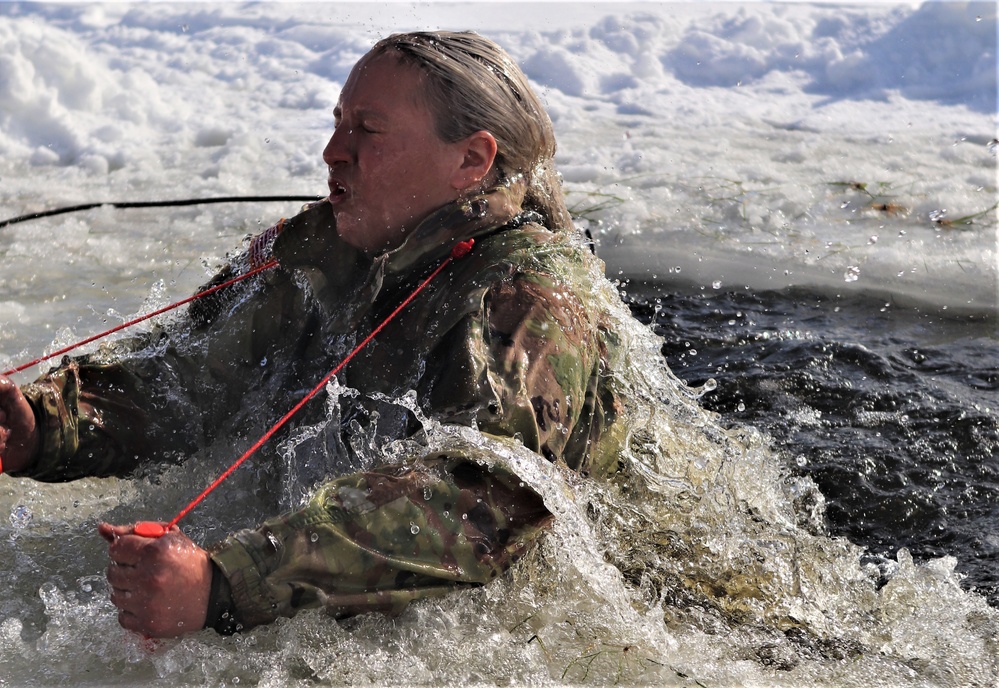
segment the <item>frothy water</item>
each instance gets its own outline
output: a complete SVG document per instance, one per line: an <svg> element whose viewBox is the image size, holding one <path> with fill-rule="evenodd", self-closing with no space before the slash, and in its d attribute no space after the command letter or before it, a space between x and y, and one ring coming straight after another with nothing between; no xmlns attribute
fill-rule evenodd
<svg viewBox="0 0 999 688"><path fill-rule="evenodd" d="M85 480L63 486L8 482L0 496L2 559L12 563L0 575L10 593L4 598L0 650L8 685L39 683L185 685L425 684L442 685L496 684L815 685L990 685L996 675L998 615L981 597L962 591L951 556L916 564L904 549L893 562L863 559L861 547L823 533L824 499L808 476L791 476L760 433L748 427L727 429L698 403L712 385L688 387L667 369L659 352L663 342L616 306L635 379L622 380L638 403L628 412L624 478L608 483L584 479L555 467L517 445L422 419L431 450L456 449L508 464L542 496L556 518L554 527L510 573L486 587L413 604L397 619L371 614L338 623L317 610L227 639L206 631L176 641L150 642L120 629L104 583L104 546L94 532L97 520L124 521L170 514L214 475L223 447L135 480ZM325 429L323 421L284 440L278 470L253 461L182 526L198 541L209 542L301 499L277 474L302 476L311 453L294 451ZM413 452L413 442L403 440L364 458L398 460ZM326 412L330 426L337 417L340 395L354 392L330 384ZM415 412L411 396L394 403Z"/></svg>
<svg viewBox="0 0 999 688"><path fill-rule="evenodd" d="M633 322L621 328L630 339L636 406L628 423L627 479L606 485L563 473L510 444L489 445L499 461L511 462L559 518L533 551L492 585L414 604L398 618L368 615L337 623L317 610L227 639L208 632L152 644L119 628L104 580L106 553L96 523L170 518L262 432L248 408L246 426L178 466L161 466L136 479L50 485L0 478L0 686L53 685L561 684L918 686L996 685L998 613L971 586L995 596L995 355L995 4L930 2L918 7L810 6L790 3L548 7L546 19L488 4L459 12L443 3L352 19L361 10L340 5L290 17L286 6L0 6L0 35L18 77L0 86L7 108L0 140L2 218L76 202L159 199L322 189L322 149L339 85L376 32L435 24L477 26L506 46L543 93L560 139L559 165L578 221L592 230L612 277L631 280L632 309L666 339ZM0 230L0 368L6 368L191 293L226 260L222 254L296 208L261 204L118 212L108 207ZM300 503L323 473L354 469L324 437L339 424L344 389L333 385L319 411L265 457L251 459L181 525L203 545ZM402 458L413 448L354 433L362 462ZM427 443L481 449L485 438L428 422ZM819 292L802 307L797 294L768 291L798 286ZM854 307L847 300L872 292L881 302ZM913 302L923 309L913 325L903 313Z"/></svg>

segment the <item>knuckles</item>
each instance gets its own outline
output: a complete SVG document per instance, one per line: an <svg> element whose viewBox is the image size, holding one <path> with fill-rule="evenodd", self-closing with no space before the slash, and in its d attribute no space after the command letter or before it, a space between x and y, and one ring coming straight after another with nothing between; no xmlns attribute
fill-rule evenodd
<svg viewBox="0 0 999 688"><path fill-rule="evenodd" d="M110 587L110 602L119 609L118 620L120 625L127 630L153 637L174 637L197 629L197 615L188 608L188 591L186 587L190 578L192 556L199 553L200 549L178 530L155 540L134 535L129 530L113 527L113 533L107 528L101 534L107 539L109 534L115 535L109 544L110 561L105 573Z"/></svg>

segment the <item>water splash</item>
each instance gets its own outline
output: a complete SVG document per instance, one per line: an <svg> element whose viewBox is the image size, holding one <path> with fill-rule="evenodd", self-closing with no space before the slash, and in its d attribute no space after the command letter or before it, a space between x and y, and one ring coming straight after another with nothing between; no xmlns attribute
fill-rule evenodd
<svg viewBox="0 0 999 688"><path fill-rule="evenodd" d="M399 460L429 451L459 451L482 462L505 463L539 494L556 518L550 531L506 575L487 586L412 605L396 619L371 614L338 623L317 610L227 639L208 631L152 646L118 627L115 613L98 582L107 563L90 528L71 528L57 539L35 525L67 502L59 487L40 487L35 502L3 496L10 514L23 504L39 517L15 538L0 538L0 556L13 564L0 577L12 594L11 613L0 626L0 659L12 684L72 683L84 675L94 682L290 686L316 682L331 685L467 684L826 685L988 685L995 675L998 614L978 597L960 590L952 558L917 565L902 551L897 562L873 559L849 542L823 534L823 497L807 477L790 477L765 436L750 428L732 428L700 407L698 397L715 386L688 388L663 364L660 339L632 320L608 287L606 298L621 336L628 376L618 381L631 404L620 427L622 472L609 481L589 480L547 462L515 442L487 437L470 428L445 426L422 416L414 395L378 398L384 424L395 408L415 417L425 426L421 438L378 444L365 435L356 445L367 460ZM73 486L74 494L91 494L87 513L95 519L127 513L167 512L214 473L209 460L163 471L156 483L84 481ZM210 508L192 515L191 531L229 531L237 518L257 522L273 513L273 504L260 496L270 467L236 474L221 517ZM283 445L281 468L301 478L311 456L341 422L339 400L355 391L333 385L321 422L302 428ZM38 571L59 571L38 582Z"/></svg>
<svg viewBox="0 0 999 688"><path fill-rule="evenodd" d="M9 520L13 528L19 530L28 527L33 519L33 515L29 508L23 504L19 504L11 510Z"/></svg>

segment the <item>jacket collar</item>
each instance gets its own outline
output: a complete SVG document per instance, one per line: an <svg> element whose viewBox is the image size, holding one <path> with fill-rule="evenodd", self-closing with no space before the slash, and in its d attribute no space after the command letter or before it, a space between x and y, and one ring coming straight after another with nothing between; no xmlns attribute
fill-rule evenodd
<svg viewBox="0 0 999 688"><path fill-rule="evenodd" d="M457 242L486 235L509 223L520 213L526 187L524 180L519 177L477 195L464 198L439 208L424 219L399 247L372 258L341 240L337 233L332 208L327 201L320 201L292 220L275 241L273 252L284 269L305 269L316 294L330 315L341 313L348 321L356 322L368 309L386 284L395 285L411 280L415 274L425 271L427 266L444 260ZM354 302L350 307L344 301Z"/></svg>
<svg viewBox="0 0 999 688"><path fill-rule="evenodd" d="M509 223L520 213L526 186L522 178L492 188L478 195L462 199L442 207L424 219L399 247L376 258L373 262L384 261L384 271L386 275L400 276L431 263L436 264L447 257L455 244L468 239L481 237Z"/></svg>

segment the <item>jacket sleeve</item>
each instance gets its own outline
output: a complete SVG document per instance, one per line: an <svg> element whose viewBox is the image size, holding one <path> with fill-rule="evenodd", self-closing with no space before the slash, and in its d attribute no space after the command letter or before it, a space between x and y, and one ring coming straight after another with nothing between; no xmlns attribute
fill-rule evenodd
<svg viewBox="0 0 999 688"><path fill-rule="evenodd" d="M64 481L86 476L122 475L131 472L145 461L188 452L194 448L197 438L188 428L197 427L195 418L186 412L192 405L176 404L172 413L170 400L160 383L177 368L164 366L159 374L148 360L125 363L100 363L88 356L77 359L64 359L62 364L22 390L35 412L39 436L39 454L34 464L16 475L26 475L42 481Z"/></svg>
<svg viewBox="0 0 999 688"><path fill-rule="evenodd" d="M289 318L307 319L301 314L305 307L290 277L277 270L216 292L166 328L156 328L151 334L115 343L112 356L105 353L63 359L61 365L22 388L36 415L40 436L40 453L34 465L17 474L45 481L64 481L86 476L126 475L147 462L183 457L204 444L230 410L240 406L235 401L253 377L247 374L267 351L300 330L286 326ZM221 272L217 282L235 273L231 265Z"/></svg>
<svg viewBox="0 0 999 688"><path fill-rule="evenodd" d="M507 569L536 539L552 519L540 496L501 463L480 455L485 448L471 445L448 455L433 455L340 478L324 486L305 508L228 537L212 556L230 583L232 608L245 628L320 605L338 616L371 611L397 612L414 599L440 595L461 586L485 584ZM429 356L429 389L424 390L430 413L447 422L478 424L481 430L521 444L552 461L568 458L578 466L583 459L572 453L587 445L594 417L602 422L591 378L600 365L597 339L567 293L556 299L550 285L528 278L499 286L483 296L482 307L456 324Z"/></svg>
<svg viewBox="0 0 999 688"><path fill-rule="evenodd" d="M212 552L212 559L228 580L235 616L245 629L319 605L338 617L372 611L398 613L412 600L441 595L460 587L483 584L493 579L522 555L551 518L540 498L502 465L487 466L471 457L472 450L450 454L442 453L346 476L324 485L305 508L268 521L258 528L232 534Z"/></svg>

